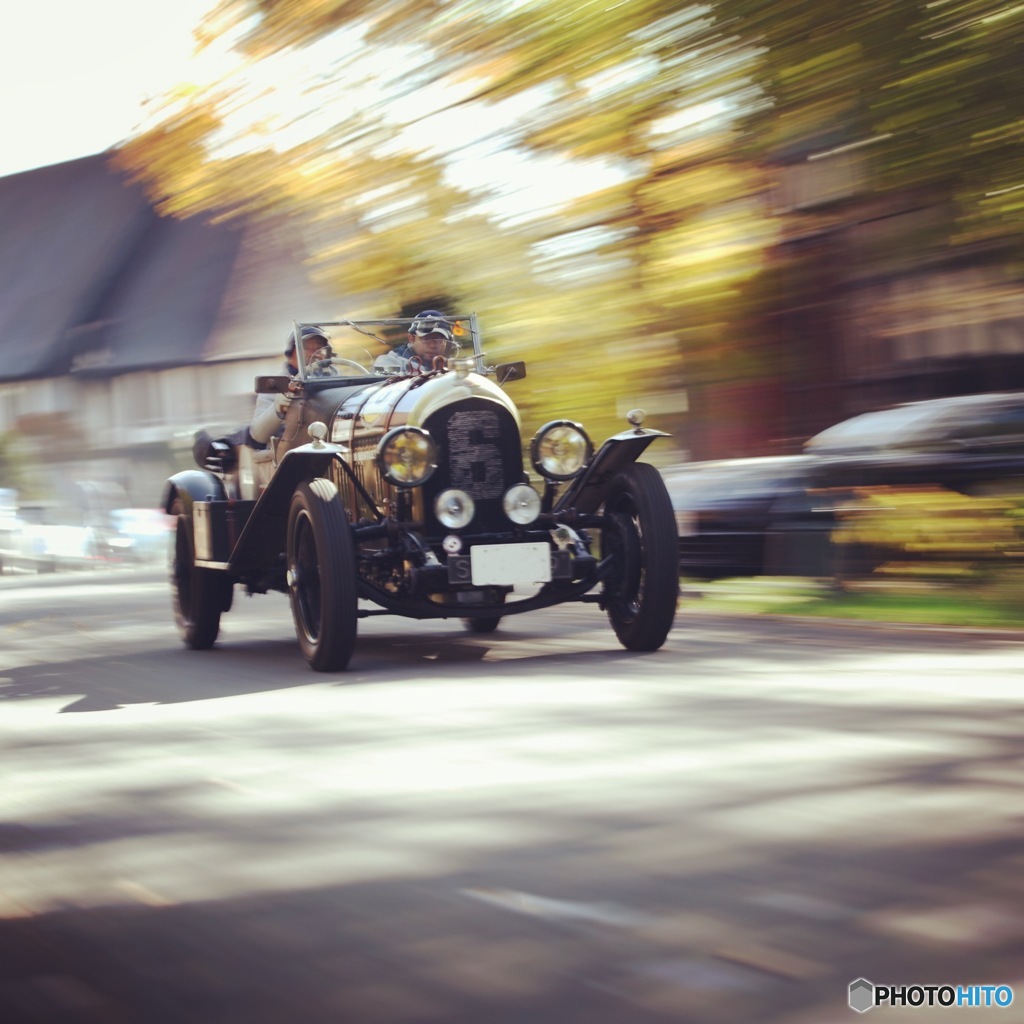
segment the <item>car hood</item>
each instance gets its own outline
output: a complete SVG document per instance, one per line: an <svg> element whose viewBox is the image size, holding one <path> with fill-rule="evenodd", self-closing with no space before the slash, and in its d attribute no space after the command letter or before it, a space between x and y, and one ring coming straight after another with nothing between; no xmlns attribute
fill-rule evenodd
<svg viewBox="0 0 1024 1024"><path fill-rule="evenodd" d="M518 426L520 422L518 411L509 397L492 380L477 373L460 374L448 372L427 378L403 378L371 386L348 396L339 405L333 417L332 441L345 444L358 438L379 437L390 429L400 426L422 426L433 413L445 407L469 398L483 398L501 405L511 413Z"/></svg>

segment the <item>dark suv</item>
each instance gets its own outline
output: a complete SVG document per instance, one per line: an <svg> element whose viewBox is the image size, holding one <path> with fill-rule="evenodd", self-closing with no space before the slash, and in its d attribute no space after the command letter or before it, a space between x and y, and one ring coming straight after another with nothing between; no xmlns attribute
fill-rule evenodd
<svg viewBox="0 0 1024 1024"><path fill-rule="evenodd" d="M665 473L677 523L681 574L697 578L767 575L828 575L832 573L830 536L840 514L858 488L935 486L965 493L1012 487L1024 478L1024 392L1006 392L925 400L862 414L841 422L808 439L799 455L689 463Z"/></svg>

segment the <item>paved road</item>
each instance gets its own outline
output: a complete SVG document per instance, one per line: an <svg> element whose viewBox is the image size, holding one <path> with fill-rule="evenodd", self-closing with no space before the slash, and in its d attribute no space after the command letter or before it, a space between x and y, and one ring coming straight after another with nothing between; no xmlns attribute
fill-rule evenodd
<svg viewBox="0 0 1024 1024"><path fill-rule="evenodd" d="M298 654L283 597L238 598L215 651L184 651L170 624L166 586L157 576L114 575L0 583L0 1022L54 1024L352 1022L363 1024L643 1024L656 1022L822 1024L858 1019L846 1005L847 983L862 975L880 984L1013 984L1018 998L1009 1010L875 1009L868 1020L1024 1019L1024 704L1021 636L712 616L687 601L667 648L639 658L621 651L596 608L565 609L509 620L495 636L470 636L453 624L368 619L348 674L311 674Z"/></svg>

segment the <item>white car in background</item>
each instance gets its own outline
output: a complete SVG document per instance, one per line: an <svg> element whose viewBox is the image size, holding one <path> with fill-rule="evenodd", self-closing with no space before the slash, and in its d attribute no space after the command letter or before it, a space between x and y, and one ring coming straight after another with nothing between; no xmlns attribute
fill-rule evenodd
<svg viewBox="0 0 1024 1024"><path fill-rule="evenodd" d="M138 564L150 564L165 563L168 559L176 520L158 508L121 508L112 510L109 514L109 532L105 540L111 560Z"/></svg>
<svg viewBox="0 0 1024 1024"><path fill-rule="evenodd" d="M57 506L46 502L17 503L17 492L6 489L0 493L0 571L24 571L41 573L94 567L103 560L103 545L99 532L93 527L59 521L63 514Z"/></svg>

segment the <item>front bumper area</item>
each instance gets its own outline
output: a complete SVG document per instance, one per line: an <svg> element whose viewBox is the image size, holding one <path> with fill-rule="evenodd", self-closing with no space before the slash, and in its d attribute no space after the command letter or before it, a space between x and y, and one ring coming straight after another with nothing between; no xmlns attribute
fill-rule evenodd
<svg viewBox="0 0 1024 1024"><path fill-rule="evenodd" d="M516 614L579 599L609 574L608 560L602 563L588 553L578 553L552 548L550 552L550 581L536 584L536 593L509 601L515 586L494 581L484 585L473 585L471 555L467 553L448 555L446 560L409 567L405 575L405 585L397 590L383 587L364 576L359 579L360 597L381 606L381 610L361 610L360 615L397 614L415 618L469 618Z"/></svg>

